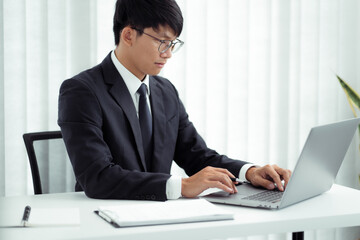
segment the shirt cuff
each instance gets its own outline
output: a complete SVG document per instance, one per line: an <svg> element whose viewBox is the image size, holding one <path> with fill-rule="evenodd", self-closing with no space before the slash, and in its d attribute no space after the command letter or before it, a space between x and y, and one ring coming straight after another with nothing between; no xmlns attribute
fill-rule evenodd
<svg viewBox="0 0 360 240"><path fill-rule="evenodd" d="M166 185L166 195L168 200L177 199L181 197L181 185L182 177L173 175L167 180Z"/></svg>
<svg viewBox="0 0 360 240"><path fill-rule="evenodd" d="M248 180L246 178L246 174L249 168L254 167L258 166L257 165L251 164L245 164L245 166L244 164L240 170L239 175L239 180L243 182L248 182Z"/></svg>

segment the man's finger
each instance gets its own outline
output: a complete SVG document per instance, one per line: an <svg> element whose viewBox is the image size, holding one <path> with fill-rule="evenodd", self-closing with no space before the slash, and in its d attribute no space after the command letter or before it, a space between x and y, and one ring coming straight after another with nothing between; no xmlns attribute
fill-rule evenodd
<svg viewBox="0 0 360 240"><path fill-rule="evenodd" d="M269 176L276 185L279 190L282 191L284 190L281 180L280 176L276 170L275 171L275 166L270 166L266 168L265 172L267 176Z"/></svg>
<svg viewBox="0 0 360 240"><path fill-rule="evenodd" d="M236 190L235 186L231 179L230 178L226 173L222 172L220 173L218 172L212 176L209 180L214 181L214 182L217 181L231 189L232 189L232 192L235 192Z"/></svg>
<svg viewBox="0 0 360 240"><path fill-rule="evenodd" d="M273 190L275 187L274 182L271 180L269 180L265 178L259 177L256 182L257 184L255 185L261 186L269 190Z"/></svg>
<svg viewBox="0 0 360 240"><path fill-rule="evenodd" d="M219 181L211 181L209 184L210 187L213 188L218 188L226 192L230 193L234 193L234 189L230 187L229 187L221 182Z"/></svg>
<svg viewBox="0 0 360 240"><path fill-rule="evenodd" d="M282 168L276 166L276 168L275 169L284 181L284 187L286 188L287 185L290 179L291 175L291 171L286 169L282 169Z"/></svg>
<svg viewBox="0 0 360 240"><path fill-rule="evenodd" d="M232 178L236 178L235 177L231 172L226 169L222 168L214 168L214 170L222 173L227 175Z"/></svg>

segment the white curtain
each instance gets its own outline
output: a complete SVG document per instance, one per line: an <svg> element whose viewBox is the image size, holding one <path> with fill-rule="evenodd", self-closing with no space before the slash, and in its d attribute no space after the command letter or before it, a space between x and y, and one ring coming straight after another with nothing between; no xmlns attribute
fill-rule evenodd
<svg viewBox="0 0 360 240"><path fill-rule="evenodd" d="M174 54L161 75L171 80L178 89L192 121L209 146L232 157L262 164L270 163L293 169L309 130L313 126L353 117L346 98L335 76L339 75L351 84L354 89L360 90L360 1L354 0L178 0L185 19L184 30L180 38L186 42L182 50ZM32 184L27 157L21 135L26 132L50 130L57 130L57 100L59 87L62 81L98 63L114 48L112 28L112 20L115 0L0 0L0 194L6 196L32 194ZM358 151L358 135L356 134L337 178L336 182L350 187L359 188L360 158ZM360 228L306 231L306 239L356 239L360 237ZM290 234L249 237L248 239L290 239Z"/></svg>

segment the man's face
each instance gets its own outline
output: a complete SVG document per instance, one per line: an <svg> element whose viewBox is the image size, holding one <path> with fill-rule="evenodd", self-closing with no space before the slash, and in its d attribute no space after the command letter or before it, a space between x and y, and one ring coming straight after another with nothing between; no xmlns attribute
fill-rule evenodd
<svg viewBox="0 0 360 240"><path fill-rule="evenodd" d="M171 51L170 49L160 54L159 49L160 42L154 38L162 40L175 40L177 36L171 28L167 26L161 26L155 30L152 28L146 28L143 30L143 34L136 32L137 36L133 43L130 56L131 65L129 70L137 77L140 79L144 78L146 74L151 75L155 75L159 74L161 70L165 65L167 61L172 55ZM150 37L150 35L154 37Z"/></svg>

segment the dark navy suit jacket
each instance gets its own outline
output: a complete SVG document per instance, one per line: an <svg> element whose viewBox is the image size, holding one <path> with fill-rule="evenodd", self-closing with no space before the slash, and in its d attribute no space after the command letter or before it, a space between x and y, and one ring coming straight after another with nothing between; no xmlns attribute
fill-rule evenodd
<svg viewBox="0 0 360 240"><path fill-rule="evenodd" d="M166 200L166 182L169 178L171 165L173 160L190 176L196 173L206 166L225 167L236 176L245 162L230 159L224 155L220 155L213 150L209 149L190 121L183 105L174 86L167 79L157 76L150 76L150 97L153 121L154 147L151 170L146 168L140 126L133 101L123 80L113 63L109 54L102 63L63 82L60 89L58 121L69 156L73 167L77 182L75 189L79 191L84 190L87 196L94 198L111 199L135 199Z"/></svg>

